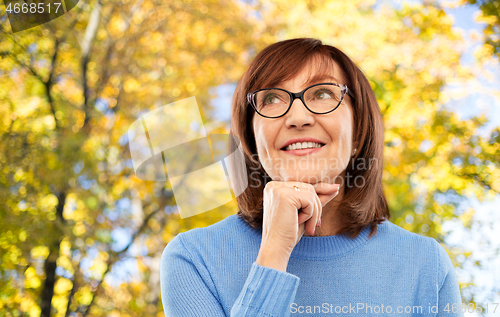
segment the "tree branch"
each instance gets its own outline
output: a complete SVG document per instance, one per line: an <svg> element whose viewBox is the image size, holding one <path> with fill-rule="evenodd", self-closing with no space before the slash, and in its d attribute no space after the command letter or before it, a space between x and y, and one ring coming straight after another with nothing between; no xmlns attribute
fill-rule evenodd
<svg viewBox="0 0 500 317"><path fill-rule="evenodd" d="M103 67L104 71L98 84L96 85L97 89L95 93L95 96L90 103L94 103L101 93L108 81L110 77L109 66L108 68L110 59L113 54L115 47L116 42L111 42L107 47L105 57L103 61ZM130 27L132 19L134 15L141 7L144 1L145 0L140 0L134 4L124 20L125 28L124 26L123 35L127 32ZM111 13L105 19L106 24L115 11L117 7L116 5ZM131 40L127 36L127 45ZM109 31L106 28L106 30L109 35Z"/></svg>
<svg viewBox="0 0 500 317"><path fill-rule="evenodd" d="M150 213L143 221L141 225L133 235L131 240L125 248L118 252L109 252L110 256L108 261L106 270L103 274L101 279L92 295L92 300L86 308L84 314L83 312L83 317L86 317L89 313L91 308L98 293L102 287L102 283L105 277L110 271L113 265L117 262L119 258L122 254L126 253L133 244L138 236L146 229L149 220L156 215L159 211L164 209L167 203L171 198L165 199L164 195L164 201L158 209ZM182 186L187 178L188 174L184 174L182 178L178 185L178 186ZM188 171L193 167L194 163L197 159L197 157L193 157L188 167Z"/></svg>
<svg viewBox="0 0 500 317"><path fill-rule="evenodd" d="M41 76L29 65L26 64L17 58L17 56L7 53L8 55L14 59L16 63L27 70L33 75L41 82L44 84L45 84L45 82Z"/></svg>
<svg viewBox="0 0 500 317"><path fill-rule="evenodd" d="M55 70L55 63L57 59L59 46L61 42L56 38L55 37L54 54L52 55L51 62L51 70L48 77L47 81L44 82L46 90L46 95L50 108L53 117L55 121L56 130L58 130L60 127L59 121L56 116L56 112L54 103L51 95L51 91L53 86L53 81Z"/></svg>
<svg viewBox="0 0 500 317"><path fill-rule="evenodd" d="M72 298L76 292L77 288L78 290L77 283L77 275L80 269L81 261L80 262L79 260L78 265L74 270L74 272L75 272L73 276L72 287L70 293L68 297L67 309L66 310L65 317L69 317L71 312L70 308L72 300Z"/></svg>
<svg viewBox="0 0 500 317"><path fill-rule="evenodd" d="M95 291L93 292L92 296L92 300L86 308L82 316L85 317L89 314L91 308L98 293L102 287L102 283L104 280L105 276L109 273L111 269L118 260L120 255L126 253L135 241L138 236L142 233L147 226L148 221L158 213L163 208L159 207L158 209L152 212L146 217L137 231L133 235L131 240L126 247L122 250L118 252L110 252L110 256L108 261L106 270L104 272L100 281L99 281Z"/></svg>
<svg viewBox="0 0 500 317"><path fill-rule="evenodd" d="M101 14L102 5L101 0L98 1L92 11L89 20L84 36L81 47L82 59L81 63L82 67L82 79L84 99L83 109L85 114L85 117L83 127L86 128L90 119L90 115L89 111L90 105L90 94L87 79L88 64L90 60L90 53L97 31Z"/></svg>

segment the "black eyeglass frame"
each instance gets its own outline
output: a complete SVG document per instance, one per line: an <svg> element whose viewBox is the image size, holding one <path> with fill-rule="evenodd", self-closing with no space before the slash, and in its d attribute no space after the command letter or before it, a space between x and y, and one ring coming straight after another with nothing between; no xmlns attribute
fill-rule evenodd
<svg viewBox="0 0 500 317"><path fill-rule="evenodd" d="M278 118L283 116L290 110L291 106L295 99L300 99L307 110L315 114L326 114L331 112L337 109L343 100L345 95L348 94L351 98L355 99L354 96L346 85L337 83L318 83L305 88L302 92L294 93L289 91L281 88L265 88L256 90L248 93L247 96L247 101L258 114L264 117L269 118ZM326 112L319 113L315 112L308 108L304 99L304 92L311 88L320 85L331 85L339 87L341 90L341 96L339 102L336 107ZM290 103L286 111L282 115L270 117L262 114L258 111L254 101L255 97L258 92L271 89L284 91L289 94L290 98Z"/></svg>

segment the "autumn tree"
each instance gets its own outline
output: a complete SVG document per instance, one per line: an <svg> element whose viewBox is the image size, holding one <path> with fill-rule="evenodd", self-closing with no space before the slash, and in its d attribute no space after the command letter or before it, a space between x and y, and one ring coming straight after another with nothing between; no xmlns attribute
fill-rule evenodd
<svg viewBox="0 0 500 317"><path fill-rule="evenodd" d="M24 314L46 316L109 316L115 308L130 315L155 315L159 305L158 259L166 243L180 231L214 222L233 211L227 207L182 222L174 212L175 201L168 183L142 181L134 176L126 135L128 126L143 113L176 100L196 95L208 129L211 121L209 88L237 79L252 52L258 50L254 38L258 33L246 16L245 6L231 1L182 2L140 1L134 3L124 0L83 2L62 17L41 26L12 34L7 20L2 17L0 48L1 56L0 109L1 115L0 194L3 203L0 208L1 284L0 309L13 316ZM135 259L141 276L140 280L112 289L105 279L113 280L113 267L131 258ZM120 245L116 232L125 232L126 245ZM133 252L132 245L146 250ZM114 295L121 294L123 302Z"/></svg>
<svg viewBox="0 0 500 317"><path fill-rule="evenodd" d="M500 3L495 0L463 0L462 3L467 3L473 5L478 5L481 11L481 15L479 17L479 21L486 23L484 30L483 28L484 42L485 49L488 54L495 56L500 60Z"/></svg>

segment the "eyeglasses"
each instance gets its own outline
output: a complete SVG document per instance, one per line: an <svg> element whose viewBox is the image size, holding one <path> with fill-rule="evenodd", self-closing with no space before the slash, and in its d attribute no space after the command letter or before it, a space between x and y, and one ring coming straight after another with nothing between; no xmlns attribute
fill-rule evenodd
<svg viewBox="0 0 500 317"><path fill-rule="evenodd" d="M247 94L247 99L250 104L259 115L268 118L277 118L285 115L290 109L292 104L295 99L300 99L309 111L316 114L325 114L334 111L341 103L346 93L353 99L355 98L346 85L335 83L320 83L307 87L302 91L297 93L293 93L281 88L265 88L254 91Z"/></svg>

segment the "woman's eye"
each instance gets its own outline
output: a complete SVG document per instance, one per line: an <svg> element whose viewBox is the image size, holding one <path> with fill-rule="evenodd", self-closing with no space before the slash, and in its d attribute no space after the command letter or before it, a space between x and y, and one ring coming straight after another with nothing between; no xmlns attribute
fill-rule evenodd
<svg viewBox="0 0 500 317"><path fill-rule="evenodd" d="M264 100L264 105L278 103L280 102L280 99L275 95L271 95L267 96Z"/></svg>
<svg viewBox="0 0 500 317"><path fill-rule="evenodd" d="M318 91L315 96L317 100L318 99L330 99L334 98L334 94L328 91Z"/></svg>
<svg viewBox="0 0 500 317"><path fill-rule="evenodd" d="M326 100L324 99L340 100L340 93L341 92L337 93L328 89L321 89L317 91L316 91L314 95L314 99L317 100Z"/></svg>

